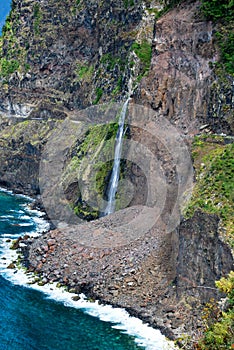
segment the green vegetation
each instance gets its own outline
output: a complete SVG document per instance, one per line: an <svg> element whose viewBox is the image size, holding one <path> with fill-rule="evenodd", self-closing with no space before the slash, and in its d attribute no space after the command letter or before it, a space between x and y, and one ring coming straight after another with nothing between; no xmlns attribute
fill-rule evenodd
<svg viewBox="0 0 234 350"><path fill-rule="evenodd" d="M217 40L220 48L221 54L221 61L218 66L223 65L227 73L234 75L234 44L233 46L234 38L234 33L232 28L228 26L229 27L222 27L219 32L216 33Z"/></svg>
<svg viewBox="0 0 234 350"><path fill-rule="evenodd" d="M80 192L77 196L78 201L71 204L76 215L86 220L92 220L98 218L100 214L98 209L101 205L107 188L109 176L110 176L113 165L115 139L118 128L118 123L116 122L108 124L91 126L86 132L83 137L73 149L71 153L72 157L66 167L62 177L62 183L64 188L68 188L69 184L76 182L79 178L79 184L83 184L87 190L85 192L84 197ZM92 207L87 203L98 203L97 207ZM125 169L122 166L120 177L122 177Z"/></svg>
<svg viewBox="0 0 234 350"><path fill-rule="evenodd" d="M197 182L190 202L185 212L185 216L189 217L193 215L195 210L199 209L205 212L216 214L222 219L222 224L225 232L224 236L231 246L234 248L234 226L233 222L234 212L234 175L233 171L234 167L234 144L225 145L221 136L209 136L205 135L200 137L196 137L193 146L194 165L196 170L196 178Z"/></svg>
<svg viewBox="0 0 234 350"><path fill-rule="evenodd" d="M205 16L210 20L215 20L215 21L220 19L223 21L233 20L233 16L234 4L233 0L221 0L223 1L217 0L212 0L206 1L208 0L203 0L202 3L202 10Z"/></svg>
<svg viewBox="0 0 234 350"><path fill-rule="evenodd" d="M24 141L24 144L29 143L34 146L36 146L40 143L42 139L46 139L50 132L51 127L49 122L45 120L25 120L23 121L18 123L7 127L1 131L0 132L1 146L6 147L9 141L9 139L13 139L18 140L23 137Z"/></svg>
<svg viewBox="0 0 234 350"><path fill-rule="evenodd" d="M100 215L98 208L92 208L87 204L92 196L93 202L97 202L98 200L97 196L103 197L105 189L106 178L112 167L112 162L106 161L106 158L110 151L110 147L114 147L113 142L108 142L108 140L114 140L118 126L115 122L114 124L98 125L93 126L88 129L80 143L73 149L72 154L76 154L71 159L63 175L63 186L67 188L67 184L77 180L77 176L82 179L87 177L87 181L89 182L89 198L82 198L81 193L77 203L73 204L73 209L76 215L88 221L95 219ZM101 153L100 159L98 158Z"/></svg>
<svg viewBox="0 0 234 350"><path fill-rule="evenodd" d="M2 33L3 37L6 33L8 33L12 31L12 24L10 20L10 18L11 17L7 16L5 23L2 29Z"/></svg>
<svg viewBox="0 0 234 350"><path fill-rule="evenodd" d="M96 97L94 101L93 102L94 105L98 104L98 103L101 98L103 94L103 90L99 87L97 87L96 90Z"/></svg>
<svg viewBox="0 0 234 350"><path fill-rule="evenodd" d="M100 62L106 65L106 69L109 70L113 70L116 65L118 65L120 66L120 70L123 70L125 65L125 63L120 57L116 57L114 56L110 53L105 53L107 54L103 54L103 55Z"/></svg>
<svg viewBox="0 0 234 350"><path fill-rule="evenodd" d="M19 23L19 15L20 14L16 13L13 20L11 14L7 18L5 24L2 30L2 35L0 38L0 77L5 78L9 78L10 75L16 71L27 72L29 69L29 64L26 63L26 59L27 47L20 44L20 38L17 37L16 31L16 27L14 24ZM4 40L7 44L3 55L3 44Z"/></svg>
<svg viewBox="0 0 234 350"><path fill-rule="evenodd" d="M99 210L91 207L86 203L84 201L80 200L77 205L73 208L75 214L79 217L85 220L90 221L94 220L99 218L100 214Z"/></svg>
<svg viewBox="0 0 234 350"><path fill-rule="evenodd" d="M195 137L192 152L196 174L196 178L197 182L193 191L192 197L188 206L185 211L185 215L189 217L193 215L195 210L199 209L207 213L212 213L217 215L221 218L220 232L225 240L234 248L234 226L233 222L234 212L234 143L226 144L226 140L222 136L214 135L203 135ZM234 272L231 272L227 278L223 278L215 284L220 290L228 295L228 305L227 310L222 311L219 305L215 300L211 300L206 306L203 313L204 331L204 337L194 346L198 350L209 350L232 349L234 345Z"/></svg>
<svg viewBox="0 0 234 350"><path fill-rule="evenodd" d="M34 6L33 10L34 24L34 30L35 34L39 34L40 33L39 28L40 23L42 18L41 9L40 11L40 6L37 2Z"/></svg>
<svg viewBox="0 0 234 350"><path fill-rule="evenodd" d="M140 60L140 61L142 65L143 74L149 71L151 60L152 54L152 50L151 46L147 41L143 41L141 44L136 42L135 41L132 45L132 49Z"/></svg>
<svg viewBox="0 0 234 350"><path fill-rule="evenodd" d="M94 67L91 65L85 65L78 63L77 66L76 74L78 78L78 80L88 81L92 78L94 70Z"/></svg>
<svg viewBox="0 0 234 350"><path fill-rule="evenodd" d="M206 18L218 24L218 30L216 34L217 42L219 46L221 55L220 60L217 67L223 66L224 70L229 74L234 74L234 47L233 43L234 37L233 29L234 21L234 0L208 0L210 1L202 0L202 11Z"/></svg>
<svg viewBox="0 0 234 350"><path fill-rule="evenodd" d="M151 8L147 9L147 10L149 14L154 14L156 20L157 19L160 17L161 17L162 13L162 12L163 11L156 8Z"/></svg>
<svg viewBox="0 0 234 350"><path fill-rule="evenodd" d="M17 60L11 59L13 60L8 60L4 58L0 58L0 77L2 77L7 78L19 68L20 64Z"/></svg>
<svg viewBox="0 0 234 350"><path fill-rule="evenodd" d="M124 7L126 8L134 6L134 0L124 0Z"/></svg>
<svg viewBox="0 0 234 350"><path fill-rule="evenodd" d="M113 96L119 93L120 91L121 93L122 87L122 82L123 78L121 75L118 79L117 84L113 91L112 90L112 94Z"/></svg>
<svg viewBox="0 0 234 350"><path fill-rule="evenodd" d="M219 290L227 295L227 306L225 311L221 310L219 305L213 300L209 303L206 306L203 313L204 329L204 337L196 345L196 350L209 350L234 349L234 273L232 270L226 278L221 278L221 280L216 282L216 286L217 286Z"/></svg>

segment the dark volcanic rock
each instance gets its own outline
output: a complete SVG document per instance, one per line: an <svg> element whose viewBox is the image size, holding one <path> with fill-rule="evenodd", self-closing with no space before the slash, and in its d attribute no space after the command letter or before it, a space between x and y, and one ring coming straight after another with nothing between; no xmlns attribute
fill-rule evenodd
<svg viewBox="0 0 234 350"><path fill-rule="evenodd" d="M81 233L87 232L95 234L101 228L109 227L109 235L116 234L114 227L119 225L133 216L139 214L139 207L125 209L112 215L76 228L66 228L62 231L51 231L33 242L29 252L29 265L44 278L64 284L78 292L84 292L93 298L126 308L133 314L137 315L151 324L162 329L164 333L173 338L185 333L196 334L197 330L201 325L201 311L207 301L212 297L219 298L219 294L215 288L215 281L230 271L233 267L232 255L227 245L220 240L218 234L218 221L217 217L201 213L196 213L193 218L183 222L176 231L169 233L164 232L163 223L158 222L157 225L136 240L132 240L128 245L105 248L96 248L92 247L95 241L91 241L89 246L81 244L82 238ZM101 232L100 239L105 239Z"/></svg>
<svg viewBox="0 0 234 350"><path fill-rule="evenodd" d="M161 2L135 0L132 7L131 1L59 0L42 1L30 0L13 0L13 8L2 44L2 57L8 61L20 65L18 70L0 75L0 88L0 185L31 195L39 194L39 169L41 155L53 131L57 132L63 120L77 114L77 111L91 105L125 98L131 81L133 85L132 101L151 107L154 112L146 124L155 128L157 120L168 120L179 129L180 138L190 145L193 136L201 132L233 132L233 120L230 116L232 82L228 77L225 88L218 80L210 66L219 56L214 40L215 26L201 18L199 11L200 1L186 1L156 20L154 14L161 6ZM136 205L94 222L52 231L33 241L28 250L24 247L25 261L31 271L40 272L43 282L56 281L72 289L111 304L127 308L130 312L158 327L171 338L185 333L194 334L201 325L201 308L210 297L218 297L214 282L233 268L233 260L229 249L220 239L218 233L218 217L196 212L193 218L183 222L169 233L165 229L177 202L177 191L183 176L179 178L175 168L175 162L167 147L173 135L164 134L164 142L155 142L154 135L143 131L147 120L141 120L142 124L131 128L129 133L131 140L144 146L151 152L164 176L167 189L165 204L161 217L151 229L144 230L148 223L147 217L138 222L143 234L134 238L135 230L131 225L119 236L114 227L122 225L139 216L140 204L145 204L147 195L146 180L143 169L131 163L127 174L137 189L131 204ZM58 162L44 180L51 186L50 191L58 188L56 172L66 166ZM67 199L75 202L78 195L78 186L76 181L65 184L65 203ZM66 155L67 144L58 137L50 150L55 159L61 153ZM65 140L73 139L74 133L63 123ZM138 48L147 47L148 57L132 47L134 42ZM59 216L61 203L57 201L53 209ZM44 163L45 170L49 162L49 156ZM132 238L126 243L125 239L128 235Z"/></svg>
<svg viewBox="0 0 234 350"><path fill-rule="evenodd" d="M206 215L201 212L196 212L193 218L182 223L179 229L180 241L178 262L177 275L177 291L179 296L183 295L185 290L187 290L187 294L198 296L203 300L208 300L215 293L208 287L214 287L214 281L218 280L230 270L233 268L232 257L228 246L220 240L218 233L218 224L219 220L217 216Z"/></svg>
<svg viewBox="0 0 234 350"><path fill-rule="evenodd" d="M218 133L223 132L229 134L234 132L233 122L232 103L230 97L233 96L232 81L231 76L227 78L226 85L216 77L211 67L211 62L217 61L219 54L216 46L214 33L216 29L212 22L201 20L201 14L199 14L200 2L196 1L187 1L181 6L170 11L156 22L153 44L153 51L150 74L143 78L137 93L137 101L144 104L146 103L161 114L165 116L181 129L185 133L193 134L198 132L199 125L204 124L208 124L208 129Z"/></svg>
<svg viewBox="0 0 234 350"><path fill-rule="evenodd" d="M39 194L39 170L41 153L44 145L50 133L54 128L56 124L57 120L42 120L38 119L32 120L19 120L10 118L3 118L0 124L0 149L1 153L0 162L0 185L21 193L32 195Z"/></svg>

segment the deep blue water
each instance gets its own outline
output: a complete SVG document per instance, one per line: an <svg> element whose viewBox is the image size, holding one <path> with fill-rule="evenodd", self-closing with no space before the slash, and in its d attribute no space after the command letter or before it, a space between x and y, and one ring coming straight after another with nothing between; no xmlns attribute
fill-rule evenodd
<svg viewBox="0 0 234 350"><path fill-rule="evenodd" d="M1 35L2 28L5 22L5 20L10 11L11 5L11 0L0 0L0 33Z"/></svg>
<svg viewBox="0 0 234 350"><path fill-rule="evenodd" d="M59 302L46 298L45 294L39 291L19 285L13 284L8 277L9 269L2 268L0 278L0 320L1 324L0 339L0 350L7 350L90 350L117 350L140 349L136 344L133 337L123 333L119 330L111 328L111 323L101 321L97 318L89 315L78 309L66 306ZM36 230L37 225L33 219L39 220L37 213L29 212L25 205L27 200L24 198L0 192L0 233L3 244L1 249L3 250L4 244L8 239L8 237L14 238L20 234L29 233ZM0 258L4 262L5 258L2 254Z"/></svg>
<svg viewBox="0 0 234 350"><path fill-rule="evenodd" d="M0 326L0 350L136 350L142 349L153 350L172 349L158 330L153 329L142 323L139 319L129 316L125 310L89 302L83 297L78 301L74 301L71 294L58 288L51 284L41 287L36 284L32 285L27 284L29 278L22 269L11 269L7 268L12 261L16 261L16 251L9 249L14 239L25 234L35 235L46 229L47 224L43 219L40 212L29 209L30 199L22 196L12 194L0 189Z"/></svg>

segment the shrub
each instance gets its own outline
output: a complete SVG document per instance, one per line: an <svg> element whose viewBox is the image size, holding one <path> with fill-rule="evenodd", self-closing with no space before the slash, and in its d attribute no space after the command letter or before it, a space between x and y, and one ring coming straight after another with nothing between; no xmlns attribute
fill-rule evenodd
<svg viewBox="0 0 234 350"><path fill-rule="evenodd" d="M211 0L207 1L203 0L202 3L202 10L207 19L214 20L222 19L223 20L229 20L233 19L233 10L234 4L233 0L221 0L223 1L217 0Z"/></svg>
<svg viewBox="0 0 234 350"><path fill-rule="evenodd" d="M233 30L234 6L234 0L208 0L210 1L202 0L202 11L206 18L215 22L219 23L219 28L216 34L217 40L220 50L221 57L219 65L223 66L226 72L230 74L234 74L234 50L233 41L234 37Z"/></svg>
<svg viewBox="0 0 234 350"><path fill-rule="evenodd" d="M231 271L227 278L221 278L221 280L216 282L216 285L220 291L226 293L227 297L227 306L225 312L220 309L217 309L217 304L212 302L206 307L206 315L209 310L208 323L209 325L204 327L206 327L203 339L199 341L196 348L202 350L209 350L234 349L234 271ZM207 324L207 317L206 319L206 326Z"/></svg>
<svg viewBox="0 0 234 350"><path fill-rule="evenodd" d="M18 69L20 65L18 61L13 59L12 60L8 60L4 58L3 57L0 61L0 76L4 77L8 77Z"/></svg>
<svg viewBox="0 0 234 350"><path fill-rule="evenodd" d="M140 60L143 66L143 71L146 72L149 70L151 61L152 54L152 50L151 46L147 41L143 41L141 44L139 43L134 42L132 45L132 49L138 57Z"/></svg>

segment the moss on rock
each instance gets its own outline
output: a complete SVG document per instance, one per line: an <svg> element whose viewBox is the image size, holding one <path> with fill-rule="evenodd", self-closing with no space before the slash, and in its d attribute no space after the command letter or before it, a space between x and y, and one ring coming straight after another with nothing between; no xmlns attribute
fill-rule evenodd
<svg viewBox="0 0 234 350"><path fill-rule="evenodd" d="M234 211L234 175L233 171L234 167L234 143L228 144L225 143L233 140L221 136L203 135L195 138L193 145L193 152L194 164L196 172L196 184L189 204L185 211L185 217L191 217L198 208L204 212L216 214L221 218L223 229L223 235L232 247L234 249L234 227L233 223Z"/></svg>
<svg viewBox="0 0 234 350"><path fill-rule="evenodd" d="M106 195L113 165L115 140L118 128L118 122L102 125L96 125L89 128L84 135L81 141L79 139L70 152L62 177L62 182L65 193L71 184L77 183L78 191L77 189L78 196L76 199L70 196L71 200L70 202L76 215L77 215L83 219L90 220L98 218L103 208L103 200L107 200ZM121 167L120 180L124 175L124 167ZM124 193L122 193L118 196L121 197L121 202L124 202ZM118 202L120 202L120 198L118 198Z"/></svg>

